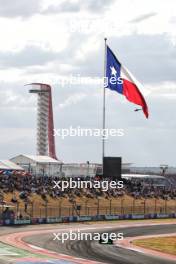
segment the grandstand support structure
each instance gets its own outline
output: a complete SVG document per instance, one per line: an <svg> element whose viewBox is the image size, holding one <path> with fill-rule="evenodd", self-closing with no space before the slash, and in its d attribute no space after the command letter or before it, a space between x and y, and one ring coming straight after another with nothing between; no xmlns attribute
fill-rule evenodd
<svg viewBox="0 0 176 264"><path fill-rule="evenodd" d="M53 110L52 99L52 89L50 85L41 83L31 83L32 89L29 90L29 93L33 93L38 95L37 119L37 155L46 156L48 156L52 158L57 159L55 147L54 126Z"/></svg>

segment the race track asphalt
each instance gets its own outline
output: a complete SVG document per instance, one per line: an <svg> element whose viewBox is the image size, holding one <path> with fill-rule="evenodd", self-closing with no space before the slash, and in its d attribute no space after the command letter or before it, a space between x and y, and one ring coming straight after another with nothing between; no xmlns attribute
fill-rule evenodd
<svg viewBox="0 0 176 264"><path fill-rule="evenodd" d="M73 241L67 240L64 244L57 240L53 240L54 237L52 231L51 233L38 235L33 236L24 238L25 242L32 244L39 247L43 248L60 253L77 257L91 260L98 261L103 263L124 264L170 264L176 263L176 261L168 260L153 256L146 255L142 253L126 249L121 248L115 245L106 245L100 244L96 241L85 241L79 240ZM176 224L170 224L168 225L142 226L128 227L120 228L120 229L113 227L107 231L101 227L101 229L83 231L86 232L99 232L101 233L106 232L110 233L112 232L119 233L123 233L125 237L131 237L149 235L167 234L171 234L176 232Z"/></svg>

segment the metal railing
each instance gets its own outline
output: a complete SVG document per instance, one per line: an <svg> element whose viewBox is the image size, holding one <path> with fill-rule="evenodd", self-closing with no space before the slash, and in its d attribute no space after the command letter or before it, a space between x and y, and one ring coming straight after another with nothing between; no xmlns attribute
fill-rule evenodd
<svg viewBox="0 0 176 264"><path fill-rule="evenodd" d="M69 205L65 205L60 201L58 199L58 204L53 206L45 202L42 206L36 203L32 203L27 205L27 206L16 204L15 207L11 208L15 214L16 218L25 218L23 217L36 218L62 217L73 216L86 216L109 215L113 215L136 214L154 214L158 213L163 214L176 213L176 199L171 205L169 201L163 200L162 206L155 199L152 203L146 199L142 201L140 205L136 203L136 199L132 200L128 205L124 205L123 200L119 205L114 205L110 199L108 206L102 206L98 199L96 205L91 206L85 202L85 204L78 204L75 202ZM1 216L4 209L2 206L0 210L0 214Z"/></svg>

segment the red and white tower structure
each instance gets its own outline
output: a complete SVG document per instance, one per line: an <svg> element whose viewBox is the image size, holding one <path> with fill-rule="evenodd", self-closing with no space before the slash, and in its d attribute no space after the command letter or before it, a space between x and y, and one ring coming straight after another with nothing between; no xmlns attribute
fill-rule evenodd
<svg viewBox="0 0 176 264"><path fill-rule="evenodd" d="M37 83L32 83L32 89L29 90L30 93L34 93L38 95L37 124L37 155L45 156L49 156L52 158L57 159L55 147L54 126L53 110L52 99L52 91L51 86L47 84Z"/></svg>

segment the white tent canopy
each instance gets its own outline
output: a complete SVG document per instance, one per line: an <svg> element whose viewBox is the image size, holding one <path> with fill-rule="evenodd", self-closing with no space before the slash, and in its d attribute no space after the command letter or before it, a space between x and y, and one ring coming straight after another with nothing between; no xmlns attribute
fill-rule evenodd
<svg viewBox="0 0 176 264"><path fill-rule="evenodd" d="M0 160L0 170L14 170L23 171L24 169L20 166L9 160Z"/></svg>

